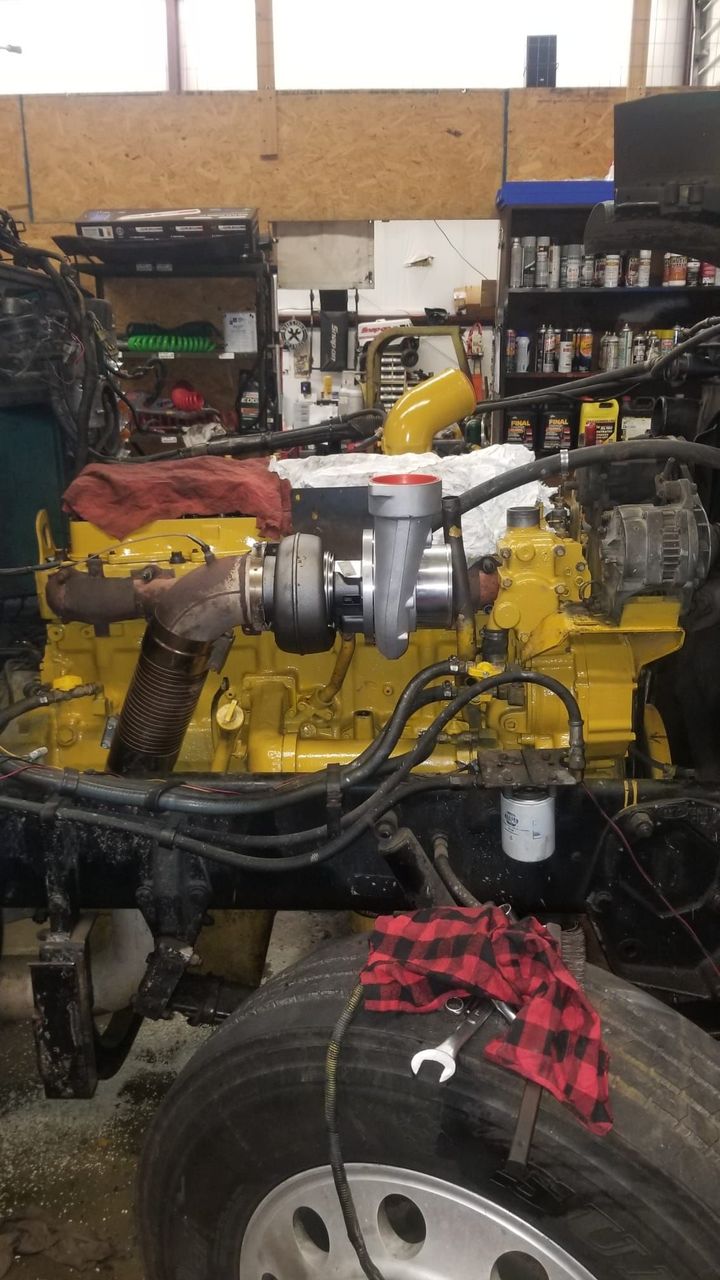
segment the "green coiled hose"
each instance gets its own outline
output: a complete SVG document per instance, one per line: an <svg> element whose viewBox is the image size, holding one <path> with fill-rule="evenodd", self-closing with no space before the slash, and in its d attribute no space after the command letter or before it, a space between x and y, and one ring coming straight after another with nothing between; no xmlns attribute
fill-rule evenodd
<svg viewBox="0 0 720 1280"><path fill-rule="evenodd" d="M154 333L150 334L133 334L128 337L127 343L128 349L146 352L172 352L178 354L192 354L213 352L216 348L216 342L211 338L203 336L192 336L173 333Z"/></svg>

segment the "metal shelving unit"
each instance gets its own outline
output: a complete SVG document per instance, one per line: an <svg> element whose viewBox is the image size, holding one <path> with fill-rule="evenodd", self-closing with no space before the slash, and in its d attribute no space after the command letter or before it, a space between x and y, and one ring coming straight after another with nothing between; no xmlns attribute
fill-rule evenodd
<svg viewBox="0 0 720 1280"><path fill-rule="evenodd" d="M239 256L232 239L218 238L169 246L135 241L118 244L112 241L91 241L79 236L62 235L55 237L55 242L64 254L73 260L77 270L93 279L97 298L104 298L105 282L114 279L148 279L159 286L163 281L182 279L253 279L255 286L255 304L258 352L254 373L257 381L259 406L265 405L265 412L259 413L260 425L280 429L280 400L281 372L274 265L262 250L254 257ZM132 351L120 345L124 358L172 360L252 361L256 355L223 351L203 352L164 352Z"/></svg>
<svg viewBox="0 0 720 1280"><path fill-rule="evenodd" d="M544 322L560 328L591 327L596 337L592 371L596 371L599 351L598 335L627 323L634 329L673 328L675 324L691 325L719 307L720 287L663 287L659 279L662 269L662 253L653 253L651 285L647 287L510 288L510 253L513 236L546 235L559 244L582 243L588 215L595 204L613 198L613 183L568 181L564 182L507 183L498 193L497 202L501 224L501 247L496 320L499 357L496 380L498 394L504 396L581 376L577 374L538 373L534 371L506 373L504 355L507 329L534 334ZM493 434L496 439L502 438L502 422L495 421Z"/></svg>

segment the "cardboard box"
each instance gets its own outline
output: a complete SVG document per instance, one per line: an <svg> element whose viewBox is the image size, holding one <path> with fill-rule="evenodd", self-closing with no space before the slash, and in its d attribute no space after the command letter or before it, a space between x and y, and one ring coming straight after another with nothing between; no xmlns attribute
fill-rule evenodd
<svg viewBox="0 0 720 1280"><path fill-rule="evenodd" d="M469 316L476 312L495 308L497 301L497 280L485 279L481 284L460 286L455 289L453 294L454 310L459 313L465 313Z"/></svg>

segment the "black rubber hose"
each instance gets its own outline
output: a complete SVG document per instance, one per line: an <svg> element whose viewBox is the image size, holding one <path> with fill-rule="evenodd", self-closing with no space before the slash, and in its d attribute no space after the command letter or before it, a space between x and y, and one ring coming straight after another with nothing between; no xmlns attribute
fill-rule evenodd
<svg viewBox="0 0 720 1280"><path fill-rule="evenodd" d="M372 775L380 763L388 759L401 737L408 720L418 707L418 695L433 680L456 675L465 666L453 658L431 664L417 673L407 684L381 732L367 748L342 772L348 784L355 784ZM437 698L445 696L438 687Z"/></svg>
<svg viewBox="0 0 720 1280"><path fill-rule="evenodd" d="M171 844L185 852L230 866L252 871L274 873L312 868L331 859L344 850L387 809L387 797L393 794L413 769L431 754L444 727L477 696L509 683L530 683L546 688L560 697L568 712L570 736L570 767L575 768L583 757L582 717L577 702L569 690L551 677L519 670L501 673L464 688L435 719L412 750L403 757L403 761L380 785L371 797L353 812L353 822L338 835L318 848L287 857L269 858L256 858L205 842L178 832L167 833ZM135 834L144 834L143 826L127 819L76 811L72 818L86 825L106 825Z"/></svg>
<svg viewBox="0 0 720 1280"><path fill-rule="evenodd" d="M42 766L27 772L27 780L33 784L98 803L121 804L181 812L241 816L259 814L326 795L326 771L321 770L304 778L295 777L278 783L258 786L263 798L248 797L228 798L182 792L182 782L176 786L167 778L151 781L141 779L119 778L52 769ZM454 658L428 665L409 681L383 730L362 754L340 773L340 787L357 784L373 774L388 758L401 737L405 724L415 709L419 694L431 680L456 673L461 665ZM444 693L438 689L432 696L445 697ZM4 764L0 758L0 776Z"/></svg>
<svg viewBox="0 0 720 1280"><path fill-rule="evenodd" d="M90 421L99 380L99 371L96 347L95 329L89 317L83 314L80 336L83 344L84 362L81 398L76 420L77 434L74 466L77 474L87 465L90 449Z"/></svg>
<svg viewBox="0 0 720 1280"><path fill-rule="evenodd" d="M629 381L634 384L654 378L687 352L720 335L720 323L715 316L700 322L691 329L687 338L654 361L647 361L615 370L596 373L570 383L556 384L502 399L483 401L476 407L476 412L483 413L543 401L554 396L582 396L592 390L616 387L620 388Z"/></svg>
<svg viewBox="0 0 720 1280"><path fill-rule="evenodd" d="M454 871L450 862L448 840L446 835L439 833L433 837L433 858L435 869L443 883L455 901L460 905L468 907L480 907L482 903L467 888Z"/></svg>
<svg viewBox="0 0 720 1280"><path fill-rule="evenodd" d="M361 1269L367 1280L384 1280L384 1277L369 1255L347 1177L338 1130L337 1101L337 1074L340 1050L346 1034L357 1012L361 1009L363 1002L363 987L359 982L351 993L332 1032L327 1051L325 1075L324 1114L329 1146L329 1159L334 1182L348 1238L356 1254Z"/></svg>
<svg viewBox="0 0 720 1280"><path fill-rule="evenodd" d="M102 686L94 684L84 684L69 690L61 690L53 689L41 691L26 698L12 703L0 712L0 735L10 723L30 711L46 706L73 700L79 698L96 695L102 691Z"/></svg>
<svg viewBox="0 0 720 1280"><path fill-rule="evenodd" d="M91 802L150 807L160 811L240 816L251 816L286 807L299 801L327 796L326 771L310 786L298 787L282 784L275 792L260 799L230 798L180 794L167 779L154 783L135 784L130 781L35 766L26 776L28 782L57 792L73 795ZM581 714L576 700L567 688L549 676L519 670L500 673L463 689L436 718L412 750L406 753L396 764L389 779L378 788L377 796L383 795L390 784L398 781L431 753L444 726L477 695L509 683L528 683L547 688L561 698L569 714L571 768L581 770L583 742ZM392 738L377 760L352 776L347 783L357 784L384 763L392 747ZM408 694L421 676L445 664L434 664L410 681L400 701Z"/></svg>
<svg viewBox="0 0 720 1280"><path fill-rule="evenodd" d="M720 451L710 446L674 439L652 439L630 441L585 447L569 451L563 461L562 452L538 459L482 482L463 493L460 498L460 506L463 514L495 498L531 482L549 480L563 470L571 471L586 467L652 459L663 461L672 459L691 465L720 470ZM442 526L442 516L434 521L434 529Z"/></svg>
<svg viewBox="0 0 720 1280"><path fill-rule="evenodd" d="M431 776L412 775L387 797L382 813L416 793L445 790L465 790L474 788L477 784L475 775L468 772L458 772ZM320 841L328 835L327 825L294 832L266 835L225 834L223 838L228 848L242 850L256 849L261 851L301 846L313 841ZM342 828L349 826L356 820L360 805L342 815L340 822ZM193 827L193 835L202 840L212 840L216 834L215 830Z"/></svg>
<svg viewBox="0 0 720 1280"><path fill-rule="evenodd" d="M469 573L462 532L460 499L456 496L450 496L442 498L442 520L445 543L450 549L452 580L453 620L456 628L458 653L461 657L473 660L477 650L477 636Z"/></svg>
<svg viewBox="0 0 720 1280"><path fill-rule="evenodd" d="M262 432L222 437L197 446L162 453L110 460L120 464L136 464L210 456L224 456L239 457L271 454L280 450L284 451L306 444L321 444L355 438L370 438L382 424L385 416L383 410L368 408L346 416L333 418L306 428L299 428L276 432Z"/></svg>

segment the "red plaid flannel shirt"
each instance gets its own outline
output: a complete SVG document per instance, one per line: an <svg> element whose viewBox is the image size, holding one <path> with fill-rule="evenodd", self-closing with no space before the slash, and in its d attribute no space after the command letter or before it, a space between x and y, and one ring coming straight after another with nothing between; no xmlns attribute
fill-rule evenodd
<svg viewBox="0 0 720 1280"><path fill-rule="evenodd" d="M534 917L514 923L498 908L443 907L378 918L370 940L370 954L360 978L365 989L365 1006L369 1011L417 1013L436 1011L449 997L483 994L520 1007L515 1021L500 1035L486 1045L487 1059L547 1088L562 1103L567 1104L591 1133L606 1134L612 1126L608 1084L609 1055L602 1041L599 1017L562 961L557 943Z"/></svg>

